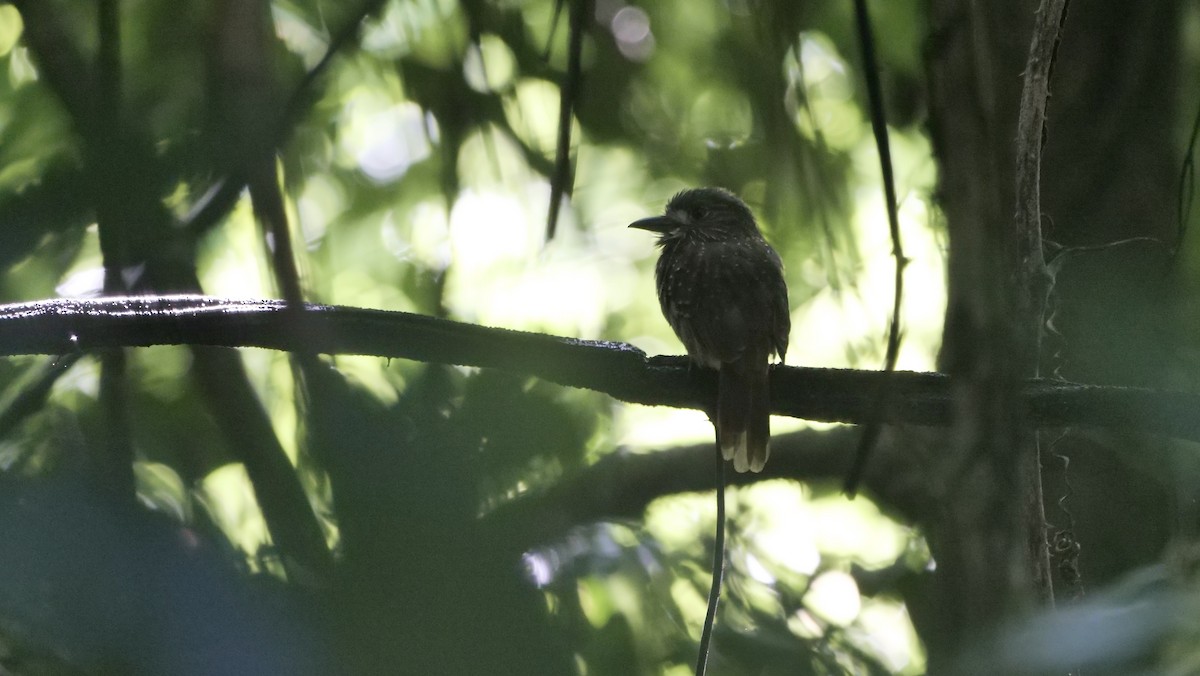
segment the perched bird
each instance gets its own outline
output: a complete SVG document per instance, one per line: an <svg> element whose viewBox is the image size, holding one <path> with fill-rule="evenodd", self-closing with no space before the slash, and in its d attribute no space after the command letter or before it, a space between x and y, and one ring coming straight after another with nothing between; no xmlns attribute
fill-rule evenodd
<svg viewBox="0 0 1200 676"><path fill-rule="evenodd" d="M780 257L761 235L750 209L735 195L720 188L701 188L682 191L670 199L663 215L638 220L628 227L657 232L661 254L656 267L657 292L664 316L683 343L693 362L719 370L717 413L714 421L722 454L740 472L762 470L769 455L769 414L768 369L770 356L777 354L782 362L787 349L790 327L789 306Z"/></svg>

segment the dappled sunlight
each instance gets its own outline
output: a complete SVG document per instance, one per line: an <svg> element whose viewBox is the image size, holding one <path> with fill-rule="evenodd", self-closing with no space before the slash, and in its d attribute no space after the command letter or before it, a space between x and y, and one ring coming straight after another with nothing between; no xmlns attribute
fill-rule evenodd
<svg viewBox="0 0 1200 676"><path fill-rule="evenodd" d="M755 504L750 523L745 525L747 532L753 539L755 549L768 561L791 572L809 576L817 571L822 559L816 538L816 530L812 517L810 504L803 491L795 483L774 481L762 483L754 488L753 495Z"/></svg>
<svg viewBox="0 0 1200 676"><path fill-rule="evenodd" d="M376 357L356 355L340 355L337 359L337 369L352 383L371 393L375 400L384 405L392 405L396 403L400 395L388 371L380 368L380 359Z"/></svg>
<svg viewBox="0 0 1200 676"><path fill-rule="evenodd" d="M617 47L621 54L632 61L643 62L649 59L655 51L655 40L651 28L650 19L646 12L639 7L627 5L616 10L609 21L609 26L616 41ZM614 2L605 4L618 4Z"/></svg>
<svg viewBox="0 0 1200 676"><path fill-rule="evenodd" d="M486 125L469 133L462 141L458 150L458 176L464 187L481 190L515 193L522 192L529 183L545 181L527 165L518 142L492 125ZM529 230L537 230L536 219L522 221Z"/></svg>
<svg viewBox="0 0 1200 676"><path fill-rule="evenodd" d="M322 300L331 303L359 307L413 312L422 309L415 305L411 297L403 293L395 286L373 275L371 270L357 269L352 268L337 272L328 280L331 290Z"/></svg>
<svg viewBox="0 0 1200 676"><path fill-rule="evenodd" d="M444 203L440 200L429 200L420 203L410 214L407 232L403 231L391 213L385 218L383 229L383 240L389 251L399 259L406 262L410 259L426 268L440 272L446 269L453 260L453 244L450 237L449 220Z"/></svg>
<svg viewBox="0 0 1200 676"><path fill-rule="evenodd" d="M604 292L606 285L603 268L574 261L563 261L538 265L537 269L516 280L498 280L481 288L468 286L461 282L448 290L448 301L465 317L475 317L480 323L493 326L535 329L566 336L594 336L600 334L607 316Z"/></svg>
<svg viewBox="0 0 1200 676"><path fill-rule="evenodd" d="M453 0L430 0L421 2L390 2L384 4L385 10L379 22L367 22L362 41L363 48L382 59L391 59L410 54L433 66L448 66L460 50L467 44L464 20L458 3Z"/></svg>
<svg viewBox="0 0 1200 676"><path fill-rule="evenodd" d="M456 268L464 268L463 273L485 278L495 276L498 271L513 272L510 266L533 259L541 244L537 229L531 226L533 214L527 210L527 203L519 197L496 190L477 191L467 190L462 193L456 201L450 215L450 240Z"/></svg>
<svg viewBox="0 0 1200 676"><path fill-rule="evenodd" d="M254 555L269 539L265 522L257 507L251 485L243 467L239 464L230 464L217 469L204 478L195 492L197 498L212 520L226 535L232 544L249 555Z"/></svg>
<svg viewBox="0 0 1200 676"><path fill-rule="evenodd" d="M533 150L550 156L554 153L558 131L558 107L560 95L558 87L548 81L530 78L518 80L511 96L506 96L503 100L503 107L507 120L520 138ZM572 122L572 139L578 139L580 131L577 122Z"/></svg>
<svg viewBox="0 0 1200 676"><path fill-rule="evenodd" d="M174 469L164 463L148 462L134 462L134 472L138 496L144 503L152 508L166 513L179 522L186 523L191 521L193 504L184 483Z"/></svg>
<svg viewBox="0 0 1200 676"><path fill-rule="evenodd" d="M60 404L70 407L81 407L85 401L94 401L99 393L100 369L98 363L83 360L55 383L56 398Z"/></svg>
<svg viewBox="0 0 1200 676"><path fill-rule="evenodd" d="M795 313L792 333L793 349L801 349L790 362L807 366L880 368L893 306L895 261L881 185L878 181L878 161L873 144L863 141L857 156L864 181L855 192L856 202L853 222L859 263L853 285L845 290L829 286L819 290ZM902 244L907 261L901 319L902 339L898 368L912 370L934 370L945 309L945 256L928 199L934 177L926 143L893 131L893 150L900 191L899 214ZM799 272L803 281L815 285L827 273L815 259L804 261Z"/></svg>
<svg viewBox="0 0 1200 676"><path fill-rule="evenodd" d="M870 500L860 499L851 500L839 494L813 500L808 504L807 521L811 526L815 545L828 555L852 560L869 568L879 567L893 563L904 554L915 536L909 529L900 526L890 519L886 518Z"/></svg>
<svg viewBox="0 0 1200 676"><path fill-rule="evenodd" d="M695 584L685 578L679 577L672 582L670 588L671 598L680 610L685 622L688 634L697 640L701 632L707 605L707 598Z"/></svg>
<svg viewBox="0 0 1200 676"><path fill-rule="evenodd" d="M913 628L910 616L904 604L890 599L876 598L865 603L857 618L857 625L861 631L851 633L851 637L864 648L880 654L890 669L906 674L924 673L925 662L919 647L919 640Z"/></svg>
<svg viewBox="0 0 1200 676"><path fill-rule="evenodd" d="M60 296L71 298L99 296L103 288L104 276L98 233L94 224L86 228L82 243L73 262L63 273L54 288L55 293ZM16 267L13 272L33 276L38 274L37 258L31 258Z"/></svg>
<svg viewBox="0 0 1200 676"><path fill-rule="evenodd" d="M500 37L492 34L483 34L479 36L478 44L468 48L463 66L465 79L472 88L480 92L497 92L506 89L514 80L517 72L515 58L510 48Z"/></svg>
<svg viewBox="0 0 1200 676"><path fill-rule="evenodd" d="M805 598L806 606L817 616L834 625L845 626L857 619L862 608L862 602L856 583L850 575L842 571L831 570L822 573L812 580Z"/></svg>
<svg viewBox="0 0 1200 676"><path fill-rule="evenodd" d="M633 452L659 450L678 444L689 443L710 443L713 439L712 427L703 411L661 408L632 405L626 405L615 414L614 421L625 432L619 437L621 446L627 446Z"/></svg>
<svg viewBox="0 0 1200 676"><path fill-rule="evenodd" d="M17 46L17 42L22 33L24 28L19 11L11 5L0 6L0 56L6 56Z"/></svg>
<svg viewBox="0 0 1200 676"><path fill-rule="evenodd" d="M580 214L582 223L600 245L600 252L619 256L618 261L650 260L653 253L644 246L644 238L632 237L625 227L634 220L660 211L668 198L684 184L676 178L664 180L654 176L647 165L647 159L634 148L622 144L600 145L585 143L579 148L576 165L576 185L571 204Z"/></svg>
<svg viewBox="0 0 1200 676"><path fill-rule="evenodd" d="M836 626L848 630L847 636L865 649L877 644L894 669L912 674L919 670L920 649L903 605L887 598L863 597L851 572L851 562L869 569L888 566L913 548L914 534L883 516L869 500L850 500L841 495L814 496L799 483L779 479L729 491L731 530L737 535L729 555L731 563L726 572L726 604L745 605L754 612L781 617L784 589L804 588L803 606L784 619L787 629L800 638L820 638ZM644 529L666 549L692 549L712 533L716 507L710 495L680 495L657 500L645 510ZM680 579L672 584L672 598L691 618L688 627L695 634L704 607L703 586Z"/></svg>
<svg viewBox="0 0 1200 676"><path fill-rule="evenodd" d="M327 46L327 41L321 33L301 16L287 7L273 2L271 8L276 34L287 48L301 57L307 68L311 68L320 60Z"/></svg>
<svg viewBox="0 0 1200 676"><path fill-rule="evenodd" d="M503 112L516 140L491 123L471 130L456 149L461 190L454 196L429 196L390 206L362 228L337 230L354 192L344 180L311 176L297 193L295 205L303 241L315 252L334 257L320 284L329 302L412 311L423 309L388 266L411 266L445 278L439 300L451 317L480 324L572 336L629 340L651 354L681 354L683 349L659 314L653 286L654 238L625 229L632 220L662 211L662 202L690 180L653 175L636 148L590 143L573 121L579 184L554 241L544 241L548 183L531 169L518 143L547 157L552 153L557 132L558 88L548 80L514 77L513 53L499 37L489 35L464 57L466 81L478 92L505 92ZM868 500L813 496L797 483L774 482L731 492L732 515L746 550L731 553L731 593L755 613L778 617L798 637L820 637L836 625L876 643L896 670L910 666L919 652L902 606L861 596L848 568L851 561L870 568L889 565L905 553L915 535L886 518ZM793 326L789 365L877 368L890 318L893 262L872 145L842 62L823 35L803 36L799 49L806 91L805 107L794 112L797 128L805 138L819 137L834 151L853 151L858 174L850 190L856 267L850 287L829 287L830 271L811 247L787 253L787 279L793 286ZM422 180L441 140L437 120L397 89L353 87L343 96L332 162L381 186ZM908 263L900 368L929 369L934 363L944 302L944 263L927 198L933 177L923 166L929 148L920 138L896 131L897 169L902 178L901 224ZM217 295L264 296L262 247L245 201L206 248L201 267L206 288ZM752 142L756 124L750 100L733 88L709 87L675 105L682 92L659 92L658 102L684 121L674 132L728 146ZM689 443L711 443L712 426L700 411L615 405L606 437L633 454ZM228 464L205 477L196 494L215 522L239 548L252 554L270 540L242 467ZM647 509L643 529L663 551L699 554L697 547L712 531L715 515L711 495L661 498ZM636 583L620 575L577 579L578 608L593 629L605 628L618 614L637 626L649 611ZM289 456L295 459L297 420L286 361L253 350L244 356ZM688 635L698 636L705 604L702 569L670 580L668 591ZM396 403L397 393L381 359L341 358L339 370L382 402ZM541 587L551 585L558 571L547 557L528 553L526 560ZM780 596L781 587L805 584L804 609L789 611ZM776 418L775 431L813 427L812 423ZM375 248L389 257L385 265L368 258Z"/></svg>
<svg viewBox="0 0 1200 676"><path fill-rule="evenodd" d="M267 270L262 259L264 248L257 225L253 221L249 200L242 199L232 213L225 227L205 240L204 245L198 253L198 269L201 281L206 293L216 296L236 298L260 298L273 296Z"/></svg>
<svg viewBox="0 0 1200 676"><path fill-rule="evenodd" d="M867 135L866 121L854 97L856 85L853 75L829 37L817 32L805 32L800 35L798 60L796 47L789 50L782 69L790 87L786 103L798 130L805 138L824 145L833 150L847 151L861 143Z"/></svg>
<svg viewBox="0 0 1200 676"><path fill-rule="evenodd" d="M627 225L658 213L679 190L717 183L743 196L785 263L791 325L788 366L880 368L892 306L894 263L873 139L840 10L680 0L638 4L606 0L587 5L579 94L569 115L568 167L556 166L572 7L549 2L392 1L383 3L303 94L289 99L338 38L348 8L334 3L272 3L269 68L257 74L286 105L274 160L306 301L421 314L486 326L632 344L649 355L684 355L684 348L661 314L654 281L656 237ZM640 516L624 511L625 482L557 495L614 453L635 456L713 442L713 427L703 411L624 404L592 391L565 390L520 373L355 356L317 357L338 385L370 402L352 415L297 387L298 361L281 352L241 348L237 354L262 409L264 434L273 431L310 505L338 566L364 565L328 588L400 581L361 623L372 631L401 636L404 608L429 607L430 622L447 622L463 598L478 603L471 621L503 611L524 612L493 579L514 572L521 555L527 575L513 594L536 591L582 674L684 674L704 619L716 508L712 492L656 497ZM921 558L921 537L864 498L851 501L819 482L775 480L730 490L727 595L718 618L721 658L774 674L764 644L794 664L815 646L861 665L877 658L899 673L921 668L921 652L903 604L860 591L856 566L874 569ZM254 572L283 570L258 500L271 491L251 483L239 435L190 381L200 359L187 348L129 351L136 387L131 419L149 430L137 438L135 471L142 502L192 528L215 526ZM246 189L217 222L195 227L185 221L212 183L245 168L213 165L205 153L215 137L206 100L166 101L161 85L129 79L123 131L162 161L172 231L187 232L201 288L209 296L279 298L264 234ZM945 264L929 143L912 122L891 130L907 268L899 369L933 369L945 307ZM46 234L4 272L9 293L100 294L104 272L95 215L90 226ZM1 186L90 160L90 149L11 140L9 117L39 114L0 100ZM12 7L0 5L0 89L26 87L37 77ZM85 359L57 382L54 402L70 412L97 406L100 368ZM551 183L567 177L554 239L546 240ZM829 429L831 425L775 416L772 432ZM321 449L314 439L327 414L345 447ZM559 510L521 519L510 514L539 499ZM190 426L173 425L187 443L163 443L180 411L194 411ZM207 82L210 55L196 53L196 82ZM133 30L131 56L154 53ZM140 31L156 23L129 5ZM408 605L415 588L436 601ZM21 454L0 440L0 461ZM371 604L375 588L353 589ZM494 519L515 532L489 532Z"/></svg>
<svg viewBox="0 0 1200 676"><path fill-rule="evenodd" d="M325 235L330 225L345 208L345 192L339 184L324 176L314 176L306 182L296 202L297 221L306 246L315 247Z"/></svg>
<svg viewBox="0 0 1200 676"><path fill-rule="evenodd" d="M560 238L550 245L544 244L539 230L529 225L544 203L495 191L465 191L456 202L450 218L450 244L453 262L446 288L446 303L457 315L486 325L547 331L570 336L599 336L608 315L610 294L621 291L621 281L632 279L631 269L614 278L606 264L582 250L580 239L566 223ZM440 248L433 240L420 240L423 246L436 250ZM437 227L433 219L425 229Z"/></svg>
<svg viewBox="0 0 1200 676"><path fill-rule="evenodd" d="M643 528L667 549L691 548L701 541L705 534L711 532L716 513L715 502L707 496L699 495L679 495L658 500L650 504L645 511Z"/></svg>
<svg viewBox="0 0 1200 676"><path fill-rule="evenodd" d="M426 159L432 151L430 135L436 136L436 122L413 102L393 102L373 89L359 89L347 100L342 114L338 148L340 162L358 167L369 178L380 183L389 183L401 177L414 164Z"/></svg>
<svg viewBox="0 0 1200 676"><path fill-rule="evenodd" d="M0 288L11 325L0 370L0 562L0 671L43 666L51 673L180 673L179 658L233 659L244 673L500 673L661 676L689 673L703 642L714 674L916 674L929 671L952 672L996 628L1066 588L1050 626L1025 625L1046 655L998 646L1040 670L1079 654L1078 670L1121 672L1113 648L1142 670L1197 663L1177 611L1193 611L1197 552L1187 546L1197 479L1188 421L1194 381L1197 267L1184 236L1194 215L1194 149L1177 84L1200 55L1200 8L1184 3L1124 3L1120 21L1080 21L1060 43L1052 12L1012 13L1001 3L975 3L965 24L953 2L824 3L668 0L449 0L53 3L0 1ZM841 489L861 435L887 426L856 500ZM770 386L794 413L863 424L864 429L775 415L776 457L764 460ZM726 570L711 646L702 632L718 541ZM889 224L876 130L889 138L900 242ZM1136 605L1150 620L1113 624L1098 657L1085 628ZM880 379L895 318L899 371L935 371L945 334L947 376L916 372ZM281 298L386 311L300 313L278 302L222 302ZM128 627L78 613L81 606L144 608ZM66 526L105 522L92 541L38 525L61 510ZM733 467L718 475L713 423L697 404L715 411ZM786 370L749 372L786 339ZM731 365L721 377L682 368L687 348L703 363ZM1049 572L1029 545L1052 527ZM22 542L54 544L42 566ZM1131 572L1135 588L1092 594ZM1043 241L1049 269L1021 247ZM1032 197L1011 217L1013 185ZM251 647L210 640L224 630ZM1053 462L1003 462L1013 452Z"/></svg>
<svg viewBox="0 0 1200 676"><path fill-rule="evenodd" d="M709 88L695 96L687 119L687 129L689 133L710 143L733 144L744 142L750 137L753 127L753 113L750 101L736 90Z"/></svg>

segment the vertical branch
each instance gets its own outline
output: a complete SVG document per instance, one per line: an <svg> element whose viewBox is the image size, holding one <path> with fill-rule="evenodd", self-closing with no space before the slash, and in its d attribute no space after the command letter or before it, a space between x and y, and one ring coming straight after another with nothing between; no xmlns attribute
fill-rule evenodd
<svg viewBox="0 0 1200 676"><path fill-rule="evenodd" d="M1019 110L1016 140L1016 204L1015 223L1021 267L1018 273L1018 282L1023 292L1023 301L1030 303L1026 317L1028 336L1035 351L1040 345L1047 297L1053 282L1045 263L1042 240L1040 194L1042 150L1045 139L1046 106L1049 98L1049 84L1069 0L1042 0L1036 15L1036 22L1025 69L1024 82ZM1036 359L1031 376L1038 376Z"/></svg>
<svg viewBox="0 0 1200 676"><path fill-rule="evenodd" d="M136 495L136 484L133 468L134 455L128 401L127 360L123 349L105 350L101 357L101 371L99 393L104 428L102 447L96 450L102 454L93 464L94 481L120 501L133 501Z"/></svg>
<svg viewBox="0 0 1200 676"><path fill-rule="evenodd" d="M122 173L119 159L121 130L120 23L120 0L100 0L98 7L98 48L96 62L96 93L93 115L95 122L86 139L90 177L94 192L104 269L104 294L120 294L126 292L128 285L123 274L129 262L126 221L122 217ZM100 457L95 462L95 480L118 499L132 501L136 494L133 466L134 454L128 407L127 360L123 350L113 349L102 353L99 397L104 415L104 435Z"/></svg>
<svg viewBox="0 0 1200 676"><path fill-rule="evenodd" d="M95 115L100 124L92 142L108 145L117 130L121 93L120 52L120 13L119 0L100 0L98 7L98 29L99 33L97 59L97 96Z"/></svg>
<svg viewBox="0 0 1200 676"><path fill-rule="evenodd" d="M1015 224L1019 269L1017 273L1019 340L1030 356L1026 376L1038 377L1040 348L1047 303L1053 280L1045 264L1041 231L1040 172L1045 135L1046 107L1049 96L1049 85L1069 0L1042 0L1037 13L1025 71L1016 136L1016 201ZM1036 589L1043 604L1054 602L1042 485L1039 434L1033 432L1032 457L1022 458L1021 479L1025 495L1025 520Z"/></svg>
<svg viewBox="0 0 1200 676"><path fill-rule="evenodd" d="M283 126L284 112L278 105L277 89L271 61L272 32L269 4L263 0L224 0L216 5L215 41L211 65L215 89L216 115L211 131L222 144L219 159L228 175L236 176L248 186L254 211L262 227L264 240L279 293L291 304L300 304L303 299L287 216L275 169L276 135Z"/></svg>
<svg viewBox="0 0 1200 676"><path fill-rule="evenodd" d="M1195 195L1196 161L1196 147L1197 141L1200 136L1200 107L1198 107L1194 117L1185 154L1179 176L1176 210L1177 214L1176 239L1172 248L1172 254L1177 253L1182 246L1186 231Z"/></svg>
<svg viewBox="0 0 1200 676"><path fill-rule="evenodd" d="M212 132L224 145L221 160L227 183L247 185L277 289L287 303L290 332L299 333L304 297L283 194L277 177L275 155L297 110L278 107L279 99L271 59L274 38L269 3L265 0L223 0L217 4L214 53L211 65L218 104ZM224 429L231 440L240 435L248 439L240 455L255 490L260 507L293 579L328 578L333 563L313 508L293 466L267 421L268 417L243 375L224 383L208 380L213 374L241 372L241 364L220 351L196 352L200 381ZM305 370L320 366L315 354L298 352L291 356L296 381L298 417L304 419L306 396ZM358 21L339 35L339 40L349 40L357 31ZM371 1L364 8L377 7Z"/></svg>
<svg viewBox="0 0 1200 676"><path fill-rule="evenodd" d="M581 78L581 59L585 22L588 12L589 0L571 0L569 15L570 26L568 60L567 70L561 91L558 133L554 171L551 177L551 190L546 239L551 240L555 236L562 198L571 193L573 179L570 152L572 114L578 98Z"/></svg>
<svg viewBox="0 0 1200 676"><path fill-rule="evenodd" d="M894 371L897 359L900 340L900 309L903 292L903 272L907 262L904 255L898 219L897 198L883 96L879 75L879 68L875 52L875 43L866 0L855 0L856 20L862 52L872 127L880 161L882 181L885 193L885 205L895 262L893 308L886 355L886 371Z"/></svg>
<svg viewBox="0 0 1200 676"><path fill-rule="evenodd" d="M719 438L714 437L714 443L717 478L716 496L717 506L713 558L711 572L711 584L706 613L699 644L695 672L695 676L704 676L707 668L711 642L721 591L725 562L726 496L725 460L722 453Z"/></svg>
<svg viewBox="0 0 1200 676"><path fill-rule="evenodd" d="M358 35L363 22L380 11L386 0L363 0L362 4L347 22L332 36L322 57L304 76L292 92L281 117L281 122L273 133L273 147L282 147L296 124L318 97L317 82L328 69L335 56L351 45ZM198 237L219 222L235 205L245 184L245 177L226 175L216 182L193 207L184 220L184 227L192 237Z"/></svg>
<svg viewBox="0 0 1200 676"><path fill-rule="evenodd" d="M327 581L332 572L333 560L310 502L287 455L270 424L269 416L249 382L244 366L235 351L203 346L193 346L191 350L194 362L193 375L209 411L230 447L245 468L274 544L280 553L290 579L302 583Z"/></svg>
<svg viewBox="0 0 1200 676"><path fill-rule="evenodd" d="M867 86L871 121L881 167L881 174L885 195L886 209L895 262L893 303L884 368L887 374L895 371L900 343L900 316L903 293L903 275L906 264L898 221L897 200L888 133L874 39L866 0L855 0L856 21L862 53L864 74ZM889 397L886 378L875 398L874 410L864 429L853 464L845 482L845 493L854 496L872 448L878 439Z"/></svg>
<svg viewBox="0 0 1200 676"><path fill-rule="evenodd" d="M271 257L276 285L284 300L297 309L303 307L304 295L282 192L275 171L274 158L269 155L253 162L249 169L250 175L248 182L253 209L260 221L267 249Z"/></svg>

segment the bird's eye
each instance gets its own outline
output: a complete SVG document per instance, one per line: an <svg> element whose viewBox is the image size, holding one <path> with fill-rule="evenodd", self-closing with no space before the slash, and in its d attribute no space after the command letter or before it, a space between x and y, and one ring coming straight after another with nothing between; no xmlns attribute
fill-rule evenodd
<svg viewBox="0 0 1200 676"><path fill-rule="evenodd" d="M693 210L693 218L697 220L702 220L706 218L709 214L709 210L707 208L699 207Z"/></svg>

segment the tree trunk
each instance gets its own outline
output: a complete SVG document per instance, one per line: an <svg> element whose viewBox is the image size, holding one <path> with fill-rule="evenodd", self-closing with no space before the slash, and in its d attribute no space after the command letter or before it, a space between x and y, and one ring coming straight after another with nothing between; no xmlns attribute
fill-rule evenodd
<svg viewBox="0 0 1200 676"><path fill-rule="evenodd" d="M1030 2L978 3L956 0L932 0L928 58L932 139L941 169L939 196L950 234L949 291L941 367L954 377L955 423L947 438L946 461L933 470L940 516L927 532L937 567L935 591L941 628L926 639L931 673L954 671L953 661L982 648L982 644L1003 619L1027 612L1035 605L1032 561L1025 534L1028 485L1023 485L1021 467L1036 457L1033 437L1026 429L1018 387L1035 363L1020 328L1018 288L1014 282L1018 265L1017 239L1013 230L1016 114L1034 4Z"/></svg>
<svg viewBox="0 0 1200 676"><path fill-rule="evenodd" d="M1075 381L1168 387L1168 346L1176 331L1168 305L1174 293L1169 247L1175 244L1178 179L1182 158L1179 150L1178 89L1180 5L1177 0L1133 4L1115 0L1075 0L1063 39L1051 103L1044 170L1044 203L1048 238L1069 249L1062 256L1055 292L1059 310L1053 324L1059 333L1048 335L1045 370ZM1108 433L1070 435L1047 450L1047 505L1065 497L1064 510L1053 510L1048 516L1055 528L1073 530L1080 545L1081 583L1092 589L1137 566L1157 561L1171 533L1174 506L1171 459L1164 451L1164 440ZM1068 247L1101 245L1131 238L1155 238L1164 244L1143 241L1074 253ZM1071 459L1065 476L1060 456Z"/></svg>
<svg viewBox="0 0 1200 676"><path fill-rule="evenodd" d="M930 527L930 545L937 564L941 629L926 638L931 673L953 670L953 659L976 649L999 621L1030 610L1037 600L1031 549L1022 538L1030 523L1021 468L1035 476L1036 439L1025 428L1015 389L1029 367L1087 382L1161 385L1168 256L1162 247L1140 243L1062 258L1041 356L1014 332L1021 299L1011 293L1017 262L1013 224L1016 120L1036 1L985 2L931 0L928 58L931 133L941 172L938 198L945 214L950 239L949 296L941 368L956 377L957 407L945 467L935 468L932 481L940 482L942 518ZM1178 52L1175 36L1179 3L1126 3L1115 0L1076 0L1071 6L1053 76L1042 173L1042 224L1050 240L1067 245L1098 244L1128 237L1173 238L1177 159L1169 141L1177 128L1173 95ZM1162 487L1093 441L1070 437L1046 445L1053 482L1045 488L1047 505L1065 496L1072 517L1057 509L1048 516L1053 528L1075 529L1083 548L1084 583L1093 569L1098 581L1156 556L1165 542L1167 505ZM1058 453L1071 456L1070 492L1062 482ZM1132 512L1147 525L1140 528L1113 528ZM1066 575L1066 596L1078 593L1077 577ZM1113 540L1122 540L1120 551L1092 551ZM1070 574L1076 561L1069 555L1057 563Z"/></svg>

